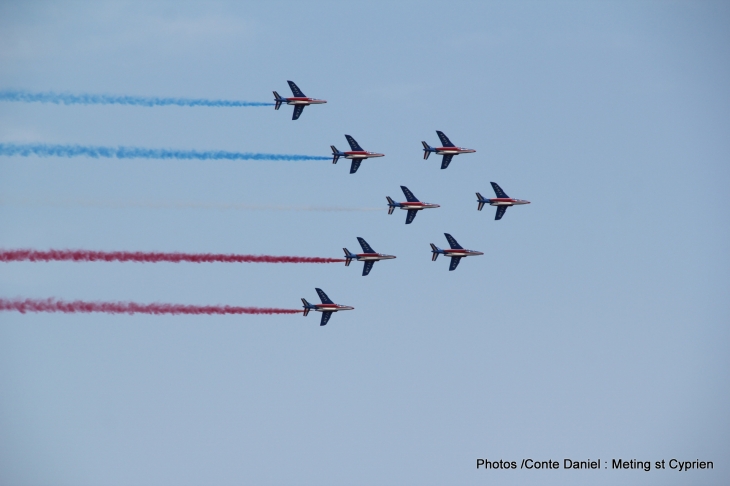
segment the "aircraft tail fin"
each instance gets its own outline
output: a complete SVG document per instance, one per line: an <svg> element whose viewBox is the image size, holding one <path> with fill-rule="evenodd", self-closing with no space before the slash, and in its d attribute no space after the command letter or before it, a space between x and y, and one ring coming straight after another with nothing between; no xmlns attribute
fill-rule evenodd
<svg viewBox="0 0 730 486"><path fill-rule="evenodd" d="M273 93L275 97L275 110L279 110L284 100L276 91L273 91Z"/></svg>
<svg viewBox="0 0 730 486"><path fill-rule="evenodd" d="M303 298L301 298L302 301L304 305L304 310L303 315L306 316L307 316L310 310L310 304Z"/></svg>
<svg viewBox="0 0 730 486"><path fill-rule="evenodd" d="M356 259L356 255L351 253L347 248L343 248L345 255L345 266L349 266L352 260Z"/></svg>
<svg viewBox="0 0 730 486"><path fill-rule="evenodd" d="M389 215L392 214L396 206L396 204L392 199L391 197L387 196L386 197L386 198L389 204L388 213Z"/></svg>
<svg viewBox="0 0 730 486"><path fill-rule="evenodd" d="M422 141L422 142L424 149L424 160L426 160L428 159L431 152L432 152L432 148L424 141Z"/></svg>
<svg viewBox="0 0 730 486"><path fill-rule="evenodd" d="M478 198L478 209L480 212L483 208L485 204L483 196L478 192L476 194Z"/></svg>
<svg viewBox="0 0 730 486"><path fill-rule="evenodd" d="M331 147L333 154L333 164L336 164L340 156L340 153L333 144Z"/></svg>
<svg viewBox="0 0 730 486"><path fill-rule="evenodd" d="M436 261L440 252L440 249L434 245L432 242L430 245L432 249L432 261Z"/></svg>

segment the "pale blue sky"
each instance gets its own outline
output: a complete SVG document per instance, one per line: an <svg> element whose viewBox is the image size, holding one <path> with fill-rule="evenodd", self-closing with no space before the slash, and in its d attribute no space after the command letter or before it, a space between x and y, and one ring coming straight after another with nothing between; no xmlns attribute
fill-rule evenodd
<svg viewBox="0 0 730 486"><path fill-rule="evenodd" d="M727 484L730 428L729 291L730 8L723 2L450 2L86 3L5 2L0 5L0 88L269 101L273 90L288 94L286 79L295 80L307 95L329 100L292 122L291 109L82 106L0 103L0 141L326 155L350 133L368 150L386 153L349 175L346 161L268 162L112 160L3 157L0 161L0 247L9 248L225 252L337 257L362 235L377 251L397 255L361 278L361 265L253 265L14 263L0 267L0 296L294 307L321 287L337 302L356 307L319 328L319 316L141 316L0 314L0 483L17 485L296 484ZM714 471L485 472L475 470L476 458L527 459L713 460ZM383 212L266 211L109 207L137 202L383 207ZM420 199L441 204L406 227L403 212L387 216L384 196L402 199L399 185L407 185ZM456 157L447 170L439 170L439 156L423 162L420 141L436 142L436 129L478 153ZM509 209L503 221L494 221L492 207L478 213L475 192L491 196L490 180L532 205ZM454 273L443 259L431 263L428 242L445 246L444 231L485 256L465 259ZM50 203L87 200L99 206Z"/></svg>

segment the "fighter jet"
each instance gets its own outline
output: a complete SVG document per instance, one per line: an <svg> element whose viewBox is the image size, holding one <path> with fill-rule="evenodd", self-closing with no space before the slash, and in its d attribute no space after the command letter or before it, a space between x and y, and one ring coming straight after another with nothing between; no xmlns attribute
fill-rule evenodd
<svg viewBox="0 0 730 486"><path fill-rule="evenodd" d="M371 270L375 262L377 261L396 258L395 256L377 253L369 245L363 238L357 237L358 240L362 248L364 253L356 254L351 253L347 248L343 248L346 260L345 265L349 266L352 260L363 261L364 264L362 276L367 276Z"/></svg>
<svg viewBox="0 0 730 486"><path fill-rule="evenodd" d="M345 135L346 138L351 148L351 151L343 152L338 151L334 145L330 145L333 153L333 164L336 164L339 158L342 157L348 159L352 159L350 174L354 174L358 169L363 159L375 157L381 157L385 154L379 153L364 151L351 135Z"/></svg>
<svg viewBox="0 0 730 486"><path fill-rule="evenodd" d="M440 249L432 243L430 245L432 249L432 261L436 260L439 254L443 254L444 256L452 258L449 269L449 271L455 270L459 263L462 257L483 255L483 252L476 251L465 249L457 243L455 239L449 234L445 232L445 236L452 249Z"/></svg>
<svg viewBox="0 0 730 486"><path fill-rule="evenodd" d="M329 298L320 288L315 288L323 304L310 304L303 297L302 299L304 310L303 315L307 316L310 311L323 312L322 316L320 326L326 325L330 318L333 312L349 310L353 310L354 307L335 304Z"/></svg>
<svg viewBox="0 0 730 486"><path fill-rule="evenodd" d="M497 197L495 198L484 198L478 191L476 194L478 198L478 210L481 211L485 204L497 207L495 218L495 220L500 220L503 216L509 206L530 204L530 201L511 198L505 193L497 183L490 182Z"/></svg>
<svg viewBox="0 0 730 486"><path fill-rule="evenodd" d="M408 211L406 220L406 224L410 224L414 219L418 211L427 208L437 208L441 205L429 203L419 201L408 188L404 186L400 186L408 202L396 202L388 196L386 197L388 202L389 209L388 210L388 214L392 214L396 207Z"/></svg>
<svg viewBox="0 0 730 486"><path fill-rule="evenodd" d="M422 141L424 153L424 160L426 160L432 152L438 155L443 155L441 169L446 169L450 163L454 155L465 153L472 153L477 152L474 150L455 146L442 131L436 131L443 147L431 147L424 141Z"/></svg>
<svg viewBox="0 0 730 486"><path fill-rule="evenodd" d="M289 98L282 98L276 91L272 91L275 97L275 110L279 110L282 104L294 105L294 108L292 120L297 120L300 116L305 106L313 104L324 104L328 101L306 97L302 91L298 87L293 81L287 81L294 96Z"/></svg>

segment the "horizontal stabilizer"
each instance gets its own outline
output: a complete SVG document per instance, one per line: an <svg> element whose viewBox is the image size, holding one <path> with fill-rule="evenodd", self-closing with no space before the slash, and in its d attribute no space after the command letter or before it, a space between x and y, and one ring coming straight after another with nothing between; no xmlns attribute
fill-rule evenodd
<svg viewBox="0 0 730 486"><path fill-rule="evenodd" d="M436 261L437 258L439 254L439 248L437 247L432 243L430 245L432 249L432 261Z"/></svg>
<svg viewBox="0 0 730 486"><path fill-rule="evenodd" d="M349 266L352 260L352 259L356 258L356 255L351 254L347 248L343 248L343 250L345 254L345 266Z"/></svg>
<svg viewBox="0 0 730 486"><path fill-rule="evenodd" d="M422 141L422 142L424 149L424 160L427 160L433 150L432 149L425 141Z"/></svg>
<svg viewBox="0 0 730 486"><path fill-rule="evenodd" d="M389 196L386 196L389 206L388 210L388 214L392 214L394 210L397 205Z"/></svg>

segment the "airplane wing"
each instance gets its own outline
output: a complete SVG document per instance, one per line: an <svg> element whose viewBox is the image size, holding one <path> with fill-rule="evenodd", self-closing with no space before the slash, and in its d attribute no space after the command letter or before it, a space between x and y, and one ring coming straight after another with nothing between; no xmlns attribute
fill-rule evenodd
<svg viewBox="0 0 730 486"><path fill-rule="evenodd" d="M441 142L443 147L455 147L455 146L448 138L443 132L437 130L436 132Z"/></svg>
<svg viewBox="0 0 730 486"><path fill-rule="evenodd" d="M408 202L419 202L419 201L414 195L407 187L403 186L401 186L401 188Z"/></svg>
<svg viewBox="0 0 730 486"><path fill-rule="evenodd" d="M352 159L350 171L350 174L352 174L356 173L362 161L362 159Z"/></svg>
<svg viewBox="0 0 730 486"><path fill-rule="evenodd" d="M294 109L293 114L292 120L297 120L300 116L302 113L305 106L306 105L295 105Z"/></svg>
<svg viewBox="0 0 730 486"><path fill-rule="evenodd" d="M295 83L291 81L287 81L294 96L295 97L300 97L305 98L306 96L298 87Z"/></svg>
<svg viewBox="0 0 730 486"><path fill-rule="evenodd" d="M500 198L509 198L509 197L501 188L498 184L494 182L490 182L497 197Z"/></svg>
<svg viewBox="0 0 730 486"><path fill-rule="evenodd" d="M418 212L418 210L416 210L410 209L412 210L408 210L406 221L405 225L406 224L410 224L413 221L416 216Z"/></svg>
<svg viewBox="0 0 730 486"><path fill-rule="evenodd" d="M502 218L506 211L508 206L504 205L506 206L498 206L496 211L495 220L499 220Z"/></svg>
<svg viewBox="0 0 730 486"><path fill-rule="evenodd" d="M375 252L371 247L363 238L359 237L357 237L358 240L362 248L365 253L375 253Z"/></svg>
<svg viewBox="0 0 730 486"><path fill-rule="evenodd" d="M331 300L320 288L316 288L315 290L316 290L321 300L322 304L334 304Z"/></svg>
<svg viewBox="0 0 730 486"><path fill-rule="evenodd" d="M356 151L363 151L363 150L351 135L345 135L346 138L351 148L351 150Z"/></svg>
<svg viewBox="0 0 730 486"><path fill-rule="evenodd" d="M371 260L369 261L365 261L364 264L362 276L367 276L370 272L375 262Z"/></svg>
<svg viewBox="0 0 730 486"><path fill-rule="evenodd" d="M448 155L444 155L442 161L441 169L446 169L449 165L453 157L453 154L446 154Z"/></svg>
<svg viewBox="0 0 730 486"><path fill-rule="evenodd" d="M453 249L462 249L464 248L460 245L458 243L450 234L445 233L445 236L452 250Z"/></svg>
<svg viewBox="0 0 730 486"><path fill-rule="evenodd" d="M325 326L329 320L332 314L332 312L323 312L320 324L320 326Z"/></svg>
<svg viewBox="0 0 730 486"><path fill-rule="evenodd" d="M462 257L452 257L451 260L449 271L452 271L456 269Z"/></svg>

